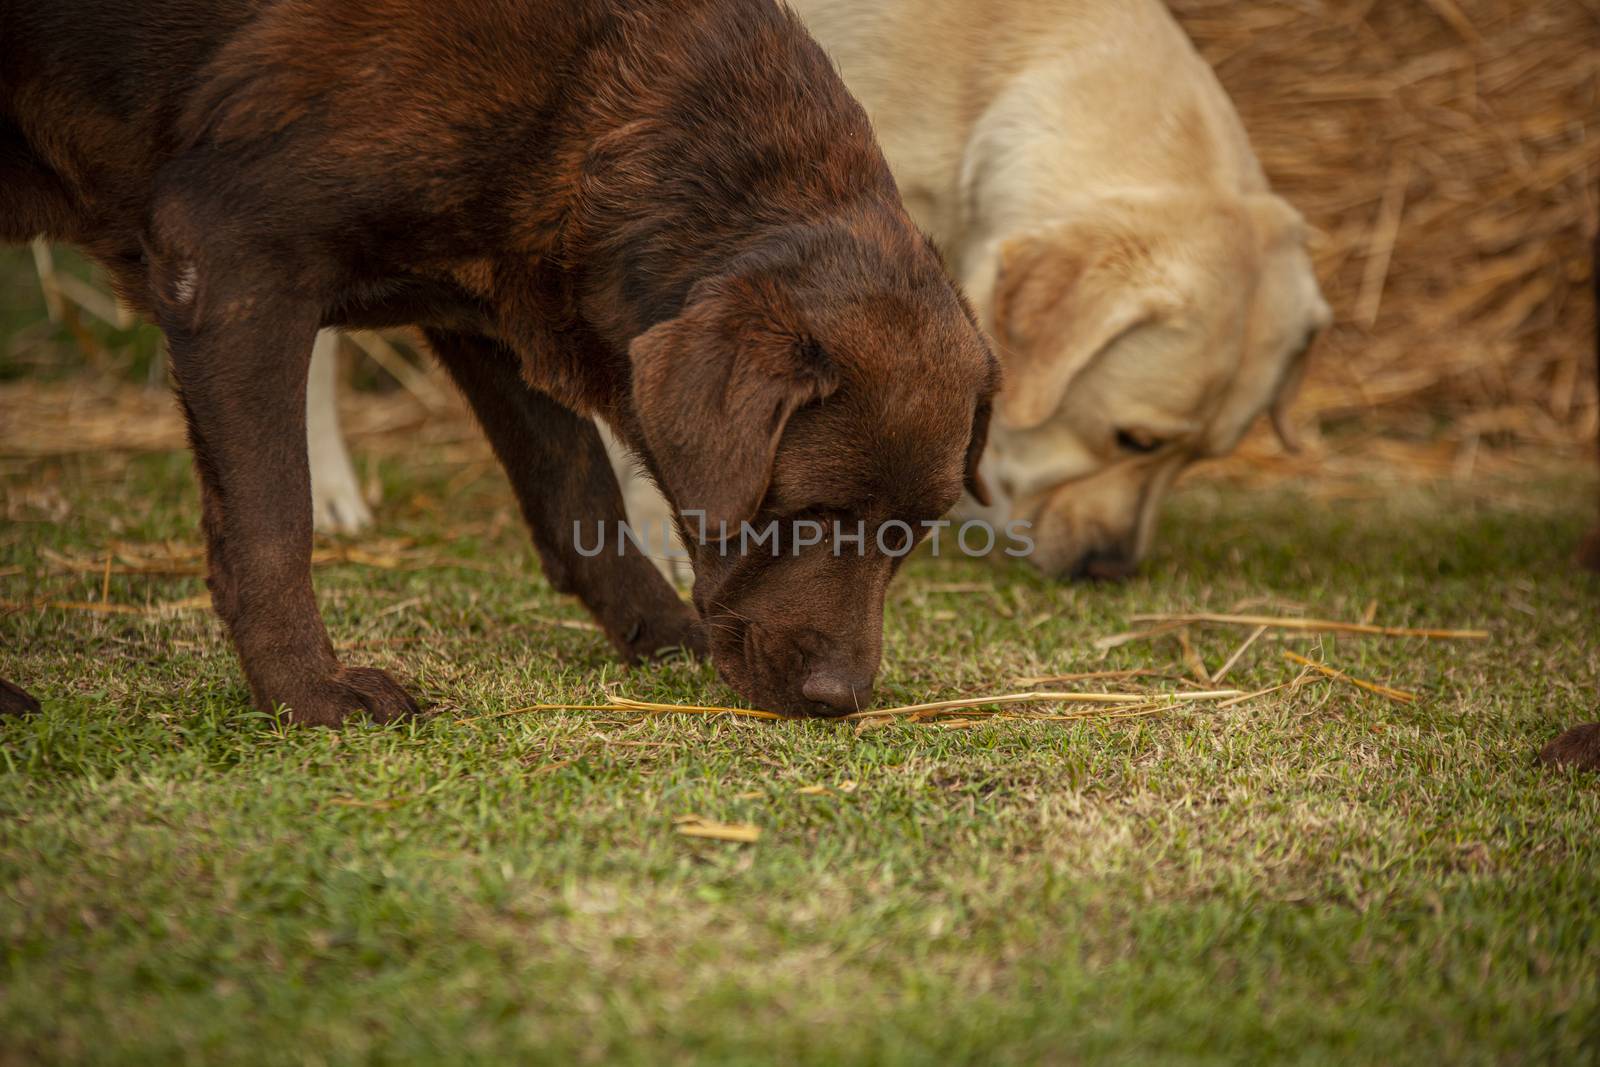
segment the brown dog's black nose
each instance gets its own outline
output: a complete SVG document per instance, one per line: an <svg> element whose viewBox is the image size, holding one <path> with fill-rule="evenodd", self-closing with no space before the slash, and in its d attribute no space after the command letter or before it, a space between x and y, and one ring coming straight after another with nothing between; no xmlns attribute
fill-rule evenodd
<svg viewBox="0 0 1600 1067"><path fill-rule="evenodd" d="M870 703L872 688L871 680L854 680L845 672L826 667L812 669L802 685L801 692L806 700L825 706L834 714L846 714L862 709Z"/></svg>

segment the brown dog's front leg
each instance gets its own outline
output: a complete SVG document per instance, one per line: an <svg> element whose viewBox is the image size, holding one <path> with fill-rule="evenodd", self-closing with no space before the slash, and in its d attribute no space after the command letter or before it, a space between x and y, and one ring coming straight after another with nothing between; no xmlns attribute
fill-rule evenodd
<svg viewBox="0 0 1600 1067"><path fill-rule="evenodd" d="M602 441L595 425L522 381L516 354L481 337L431 330L428 337L437 355L466 396L512 484L550 583L559 591L578 595L618 650L630 662L676 646L704 652L704 638L697 619L647 557L624 539L620 551L617 533L625 517L624 502Z"/></svg>
<svg viewBox="0 0 1600 1067"><path fill-rule="evenodd" d="M162 315L202 490L203 525L208 549L208 587L238 652L257 707L268 711L282 705L297 722L334 726L363 710L380 722L416 713L417 707L401 687L382 671L340 667L316 606L311 579L312 513L306 441L306 384L317 314L255 294L205 292L209 279L195 279L192 267L175 287L173 303Z"/></svg>

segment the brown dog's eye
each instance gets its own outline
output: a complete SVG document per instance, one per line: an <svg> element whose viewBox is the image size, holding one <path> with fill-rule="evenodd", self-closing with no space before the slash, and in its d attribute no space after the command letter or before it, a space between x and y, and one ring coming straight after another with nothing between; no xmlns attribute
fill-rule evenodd
<svg viewBox="0 0 1600 1067"><path fill-rule="evenodd" d="M1122 429L1116 432L1116 443L1121 449L1138 454L1148 454L1158 451L1166 442L1142 431Z"/></svg>

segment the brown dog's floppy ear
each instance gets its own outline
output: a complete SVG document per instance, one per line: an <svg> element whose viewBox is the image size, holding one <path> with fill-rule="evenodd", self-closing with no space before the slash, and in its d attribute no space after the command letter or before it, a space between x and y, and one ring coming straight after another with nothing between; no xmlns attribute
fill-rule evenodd
<svg viewBox="0 0 1600 1067"><path fill-rule="evenodd" d="M1000 250L992 302L993 332L1000 345L1008 386L998 398L997 412L1004 425L1026 430L1044 423L1060 406L1073 379L1113 341L1125 333L1156 318L1162 307L1155 293L1096 270L1094 260L1102 236L1087 226L1075 226L1043 236L1019 238L1006 243Z"/></svg>
<svg viewBox="0 0 1600 1067"><path fill-rule="evenodd" d="M713 538L755 516L769 486L778 445L791 414L803 405L829 396L837 387L837 376L821 347L738 296L715 294L696 300L679 317L659 323L630 344L633 402L645 440L668 499L678 512L704 511L704 530Z"/></svg>

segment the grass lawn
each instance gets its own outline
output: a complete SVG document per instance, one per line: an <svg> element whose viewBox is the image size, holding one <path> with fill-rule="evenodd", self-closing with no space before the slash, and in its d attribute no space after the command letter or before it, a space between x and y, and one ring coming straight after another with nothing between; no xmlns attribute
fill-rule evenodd
<svg viewBox="0 0 1600 1067"><path fill-rule="evenodd" d="M1052 586L1019 564L917 559L892 589L880 700L894 704L1015 689L1018 676L1133 668L1188 674L1190 659L1172 635L1096 650L1137 613L1229 609L1383 622L1492 631L1488 642L1266 634L1240 658L1224 684L1255 690L1293 679L1286 648L1422 697L1409 705L1326 680L1221 709L1211 705L1118 722L987 719L963 728L567 713L472 719L538 702L593 701L605 692L687 704L736 702L708 665L681 661L624 671L575 605L544 586L500 475L472 448L429 445L383 458L380 530L316 572L326 619L349 660L393 668L436 710L431 720L395 728L292 729L255 713L216 619L182 603L204 590L198 576L102 573L103 552L181 562L197 543L195 487L182 453L1 460L0 671L43 696L44 715L0 725L0 1063L716 1062L1561 1063L1600 1062L1600 778L1539 770L1532 754L1562 727L1594 719L1600 690L1599 586L1566 564L1593 511L1593 473L1573 467L1450 486L1375 484L1331 496L1306 485L1189 484L1178 496L1145 577L1117 587ZM674 828L683 815L759 826L754 845L686 837ZM1188 631L1194 654L1215 671L1250 632L1213 626ZM1085 686L1177 691L1181 682L1146 676ZM37 601L101 602L140 612L17 608Z"/></svg>

